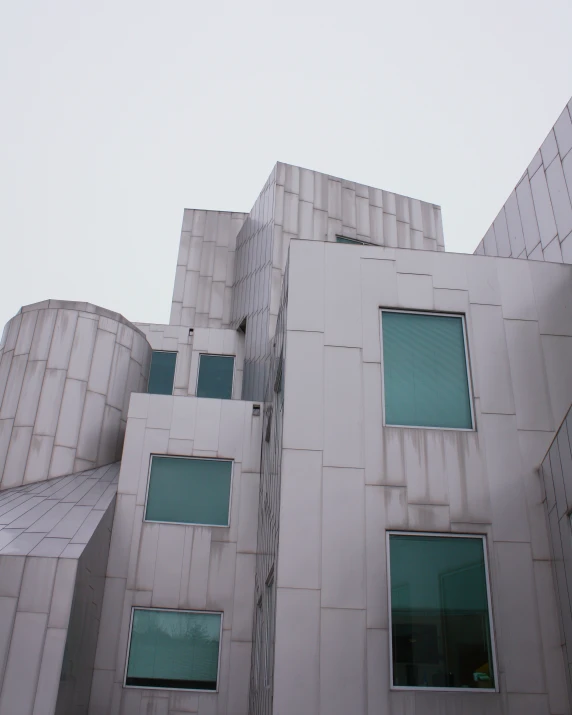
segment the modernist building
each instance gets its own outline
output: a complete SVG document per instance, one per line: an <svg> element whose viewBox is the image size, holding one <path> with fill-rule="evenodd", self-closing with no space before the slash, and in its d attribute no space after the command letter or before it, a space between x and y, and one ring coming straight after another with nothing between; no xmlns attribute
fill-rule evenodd
<svg viewBox="0 0 572 715"><path fill-rule="evenodd" d="M50 300L25 307L7 324L0 346L0 715L566 715L572 711L572 530L572 424L565 420L572 398L572 102L563 113L473 256L445 253L439 206L278 162L249 214L185 209L169 325L138 324L91 304Z"/></svg>

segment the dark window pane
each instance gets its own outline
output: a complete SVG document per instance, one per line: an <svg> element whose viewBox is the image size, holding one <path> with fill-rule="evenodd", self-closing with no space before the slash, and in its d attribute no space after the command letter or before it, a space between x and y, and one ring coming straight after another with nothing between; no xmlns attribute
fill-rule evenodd
<svg viewBox="0 0 572 715"><path fill-rule="evenodd" d="M221 616L217 614L210 614L138 609L134 609L126 685L145 687L157 687L208 690L216 690L217 682Z"/></svg>
<svg viewBox="0 0 572 715"><path fill-rule="evenodd" d="M232 461L152 456L146 511L146 520L224 526L228 525Z"/></svg>
<svg viewBox="0 0 572 715"><path fill-rule="evenodd" d="M393 663L393 685L402 687L455 688L495 688L490 632L490 626L483 543L480 538L426 536L422 535L390 535L391 608Z"/></svg>
<svg viewBox="0 0 572 715"><path fill-rule="evenodd" d="M415 314L383 311L382 318L384 377L385 420L387 425L472 429L472 419L464 341L462 317Z"/></svg>
<svg viewBox="0 0 572 715"><path fill-rule="evenodd" d="M153 351L148 386L148 393L155 394L162 394L171 395L173 391L174 378L177 352L171 352Z"/></svg>
<svg viewBox="0 0 572 715"><path fill-rule="evenodd" d="M365 242L354 239L348 238L341 236L336 236L336 242L341 243L349 244L366 245Z"/></svg>
<svg viewBox="0 0 572 715"><path fill-rule="evenodd" d="M234 368L234 357L202 354L200 357L198 383L197 388L197 397L204 397L224 399L231 399L232 395L233 372Z"/></svg>

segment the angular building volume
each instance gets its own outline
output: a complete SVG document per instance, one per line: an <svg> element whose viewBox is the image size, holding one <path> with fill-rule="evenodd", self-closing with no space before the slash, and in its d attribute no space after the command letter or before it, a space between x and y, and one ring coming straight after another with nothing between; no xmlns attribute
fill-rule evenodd
<svg viewBox="0 0 572 715"><path fill-rule="evenodd" d="M331 715L570 714L572 707L572 417L572 101L561 116L473 255L446 253L439 206L278 162L249 214L185 209L169 325L131 323L123 316L87 303L50 300L25 307L6 325L0 345L0 715Z"/></svg>

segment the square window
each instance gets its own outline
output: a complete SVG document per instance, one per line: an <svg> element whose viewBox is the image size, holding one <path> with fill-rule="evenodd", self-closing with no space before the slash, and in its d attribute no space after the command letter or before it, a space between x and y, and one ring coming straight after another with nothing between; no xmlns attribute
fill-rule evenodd
<svg viewBox="0 0 572 715"><path fill-rule="evenodd" d="M227 460L205 459L178 457L152 456L148 488L145 518L148 521L206 525L211 526L228 526L230 502L232 462Z"/></svg>
<svg viewBox="0 0 572 715"><path fill-rule="evenodd" d="M132 623L125 685L134 687L216 691L217 686L222 617L221 613L212 613L134 608L132 614Z"/></svg>
<svg viewBox="0 0 572 715"><path fill-rule="evenodd" d="M177 352L153 351L152 356L148 386L148 393L155 394L172 395L175 371Z"/></svg>
<svg viewBox="0 0 572 715"><path fill-rule="evenodd" d="M491 637L490 608L483 537L390 533L389 539L392 669L392 686L398 688L461 689L495 689L495 669Z"/></svg>
<svg viewBox="0 0 572 715"><path fill-rule="evenodd" d="M234 356L229 356L201 354L199 361L199 366L197 388L197 397L205 397L223 399L232 399L232 393L234 366Z"/></svg>
<svg viewBox="0 0 572 715"><path fill-rule="evenodd" d="M473 426L471 399L466 355L464 322L461 316L391 311L382 310L383 381L384 389L384 412L386 425L472 430Z"/></svg>

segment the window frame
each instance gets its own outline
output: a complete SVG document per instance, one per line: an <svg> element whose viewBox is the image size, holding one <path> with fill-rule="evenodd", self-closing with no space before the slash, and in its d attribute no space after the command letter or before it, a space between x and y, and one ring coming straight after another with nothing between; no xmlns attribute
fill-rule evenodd
<svg viewBox="0 0 572 715"><path fill-rule="evenodd" d="M478 534L443 532L411 531L407 530L386 530L386 539L387 589L389 630L389 652L390 690L399 691L453 692L494 693L500 692L494 621L491 593L489 563L487 547L487 539L485 534ZM444 538L469 538L481 540L483 548L487 601L489 621L489 632L491 648L492 664L495 687L491 688L424 687L420 686L394 686L393 659L393 632L391 590L391 566L390 535L407 536L422 536Z"/></svg>
<svg viewBox="0 0 572 715"><path fill-rule="evenodd" d="M154 453L150 455L146 487L144 507L143 522L148 523L169 524L187 526L213 528L222 528L226 529L230 528L232 503L232 499L234 476L234 459L206 457L191 455L182 455L160 454ZM191 522L181 522L153 520L146 518L152 463L154 457L193 460L225 462L230 462L231 466L229 502L227 522L229 522L225 525L217 524L210 524ZM165 609L168 610L178 610L176 609Z"/></svg>
<svg viewBox="0 0 572 715"><path fill-rule="evenodd" d="M195 396L200 399L227 399L225 398L213 398L203 397L199 398L198 393L198 388L199 384L201 360L204 355L211 357L227 357L233 358L233 365L231 389L231 397L228 399L234 399L234 390L236 370L236 361L237 357L236 354L209 353L207 352L199 352L199 357L197 367L197 372L195 388Z"/></svg>
<svg viewBox="0 0 572 715"><path fill-rule="evenodd" d="M379 322L380 330L381 362L382 408L382 423L383 427L393 427L403 429L440 430L458 432L477 432L472 381L472 374L469 353L466 319L466 314L462 313L457 313L434 311L391 308L380 308ZM383 320L383 313L391 313L409 314L418 315L424 315L436 317L452 317L461 319L463 331L463 339L466 369L467 371L467 382L470 405L472 428L454 427L446 427L388 424L386 421L386 405L385 394L384 361Z"/></svg>
<svg viewBox="0 0 572 715"><path fill-rule="evenodd" d="M146 386L146 394L165 394L163 393L149 393L149 383L151 378L152 358L154 353L164 353L175 354L175 362L173 374L173 383L169 395L173 396L174 391L175 387L175 379L177 367L178 359L178 350L157 350L151 349L151 361L149 367L149 374Z"/></svg>
<svg viewBox="0 0 572 715"><path fill-rule="evenodd" d="M172 691L179 692L208 693L218 693L220 689L220 674L224 611L202 611L194 609L180 609L142 606L132 606L131 608L124 675L122 686L126 688L142 690L156 690L166 692ZM212 690L181 688L171 688L156 686L150 686L128 685L126 684L132 640L132 631L134 615L135 610L186 613L194 613L204 615L220 615L220 628L217 671L216 689Z"/></svg>

